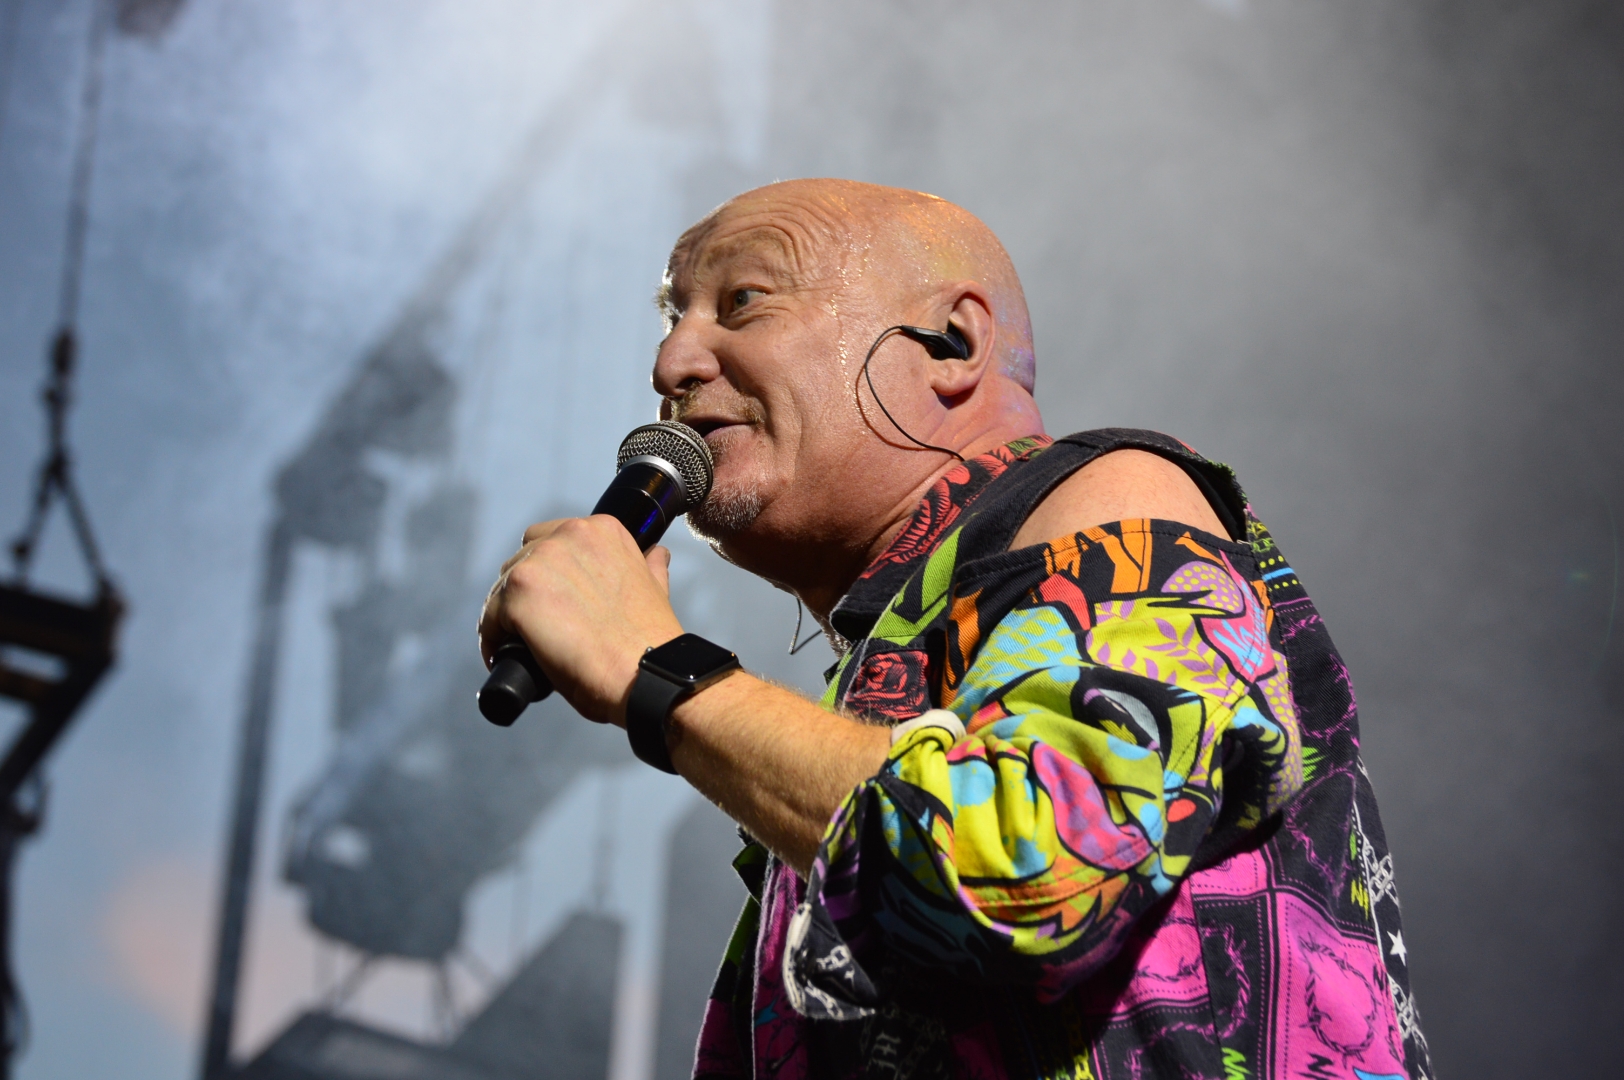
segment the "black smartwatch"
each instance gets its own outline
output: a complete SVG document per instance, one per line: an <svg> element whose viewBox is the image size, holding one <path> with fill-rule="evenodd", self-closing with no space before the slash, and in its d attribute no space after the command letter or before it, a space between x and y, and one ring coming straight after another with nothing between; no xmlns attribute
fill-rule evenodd
<svg viewBox="0 0 1624 1080"><path fill-rule="evenodd" d="M662 645L645 650L628 699L626 721L628 740L635 755L644 762L667 773L676 774L667 745L667 723L670 712L679 701L740 668L740 662L735 654L695 634L685 633Z"/></svg>

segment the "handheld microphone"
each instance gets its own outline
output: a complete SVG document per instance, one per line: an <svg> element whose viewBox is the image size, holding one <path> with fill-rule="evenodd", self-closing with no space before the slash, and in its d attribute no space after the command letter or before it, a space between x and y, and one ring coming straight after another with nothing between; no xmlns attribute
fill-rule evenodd
<svg viewBox="0 0 1624 1080"><path fill-rule="evenodd" d="M708 446L698 432L684 424L664 421L635 428L622 442L617 457L617 473L593 509L593 514L609 514L622 523L644 552L654 545L678 516L701 505L709 495L714 477L714 462ZM490 674L476 697L480 711L493 725L510 726L530 703L545 699L554 689L523 640L511 639L496 648Z"/></svg>

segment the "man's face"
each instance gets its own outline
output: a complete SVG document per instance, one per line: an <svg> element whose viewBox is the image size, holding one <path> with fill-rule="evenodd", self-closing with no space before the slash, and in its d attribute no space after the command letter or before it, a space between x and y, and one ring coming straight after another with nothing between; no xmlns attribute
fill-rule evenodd
<svg viewBox="0 0 1624 1080"><path fill-rule="evenodd" d="M665 400L661 414L696 427L716 456L716 482L709 502L689 518L698 532L723 546L751 528L766 534L844 528L838 507L828 505L873 441L857 408L854 387L866 342L854 344L879 318L879 284L854 268L847 225L818 204L785 197L743 197L685 235L673 254L662 299L670 331L659 350L652 381Z"/></svg>

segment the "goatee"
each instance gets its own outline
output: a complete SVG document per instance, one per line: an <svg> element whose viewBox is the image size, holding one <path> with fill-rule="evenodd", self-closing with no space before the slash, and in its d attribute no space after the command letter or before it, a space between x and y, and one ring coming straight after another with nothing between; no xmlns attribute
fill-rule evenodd
<svg viewBox="0 0 1624 1080"><path fill-rule="evenodd" d="M748 529L762 512L764 501L758 487L752 486L713 489L704 504L688 512L687 521L691 533L715 547L727 539Z"/></svg>

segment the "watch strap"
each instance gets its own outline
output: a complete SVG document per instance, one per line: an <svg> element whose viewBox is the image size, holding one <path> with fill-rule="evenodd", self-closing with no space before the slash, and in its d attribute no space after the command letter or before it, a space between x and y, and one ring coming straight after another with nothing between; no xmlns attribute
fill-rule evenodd
<svg viewBox="0 0 1624 1080"><path fill-rule="evenodd" d="M632 686L628 700L626 716L627 737L634 754L645 763L667 773L676 774L667 743L667 720L672 709L679 700L690 691L690 687L673 682L640 668Z"/></svg>

